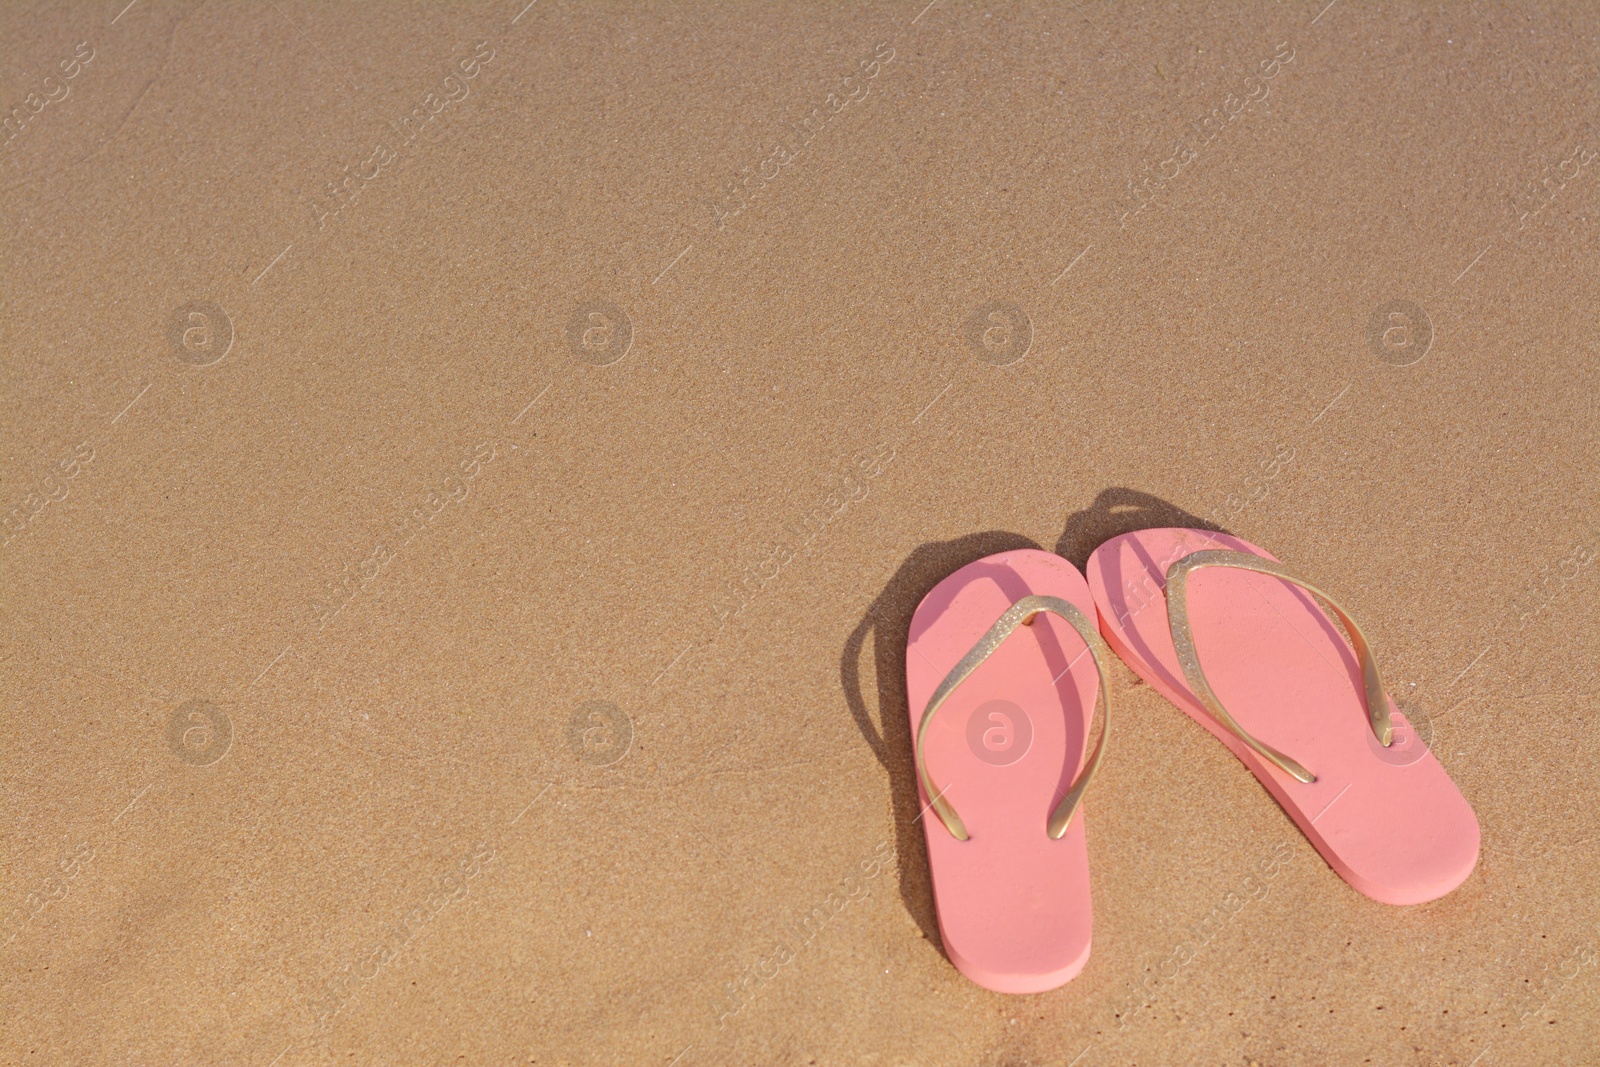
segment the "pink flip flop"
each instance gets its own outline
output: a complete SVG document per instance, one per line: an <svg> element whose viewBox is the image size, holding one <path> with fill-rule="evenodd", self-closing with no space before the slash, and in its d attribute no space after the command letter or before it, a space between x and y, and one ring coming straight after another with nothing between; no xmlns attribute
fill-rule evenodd
<svg viewBox="0 0 1600 1067"><path fill-rule="evenodd" d="M1080 973L1090 953L1092 918L1082 796L1098 766L1108 734L1109 694L1104 675L1111 654L1096 629L1094 602L1082 575L1066 560L1044 551L1023 548L986 557L947 576L920 602L910 626L907 651L908 697L932 884L944 949L959 971L985 988L1004 993L1036 993L1059 987ZM1099 710L1099 740L1085 759L1092 708Z"/></svg>
<svg viewBox="0 0 1600 1067"><path fill-rule="evenodd" d="M1106 640L1137 674L1217 736L1251 769L1334 870L1359 891L1386 904L1414 904L1436 899L1458 887L1475 868L1481 835L1475 814L1440 764L1385 693L1370 648L1354 622L1327 594L1294 574L1263 549L1230 535L1187 529L1153 529L1121 535L1100 546L1088 560L1087 573ZM1332 607L1349 639L1319 605L1313 594Z"/></svg>

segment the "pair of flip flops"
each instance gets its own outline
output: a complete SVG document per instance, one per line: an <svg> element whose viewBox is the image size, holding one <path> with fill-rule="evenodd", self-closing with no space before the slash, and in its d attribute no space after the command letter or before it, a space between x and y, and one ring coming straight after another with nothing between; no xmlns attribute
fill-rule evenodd
<svg viewBox="0 0 1600 1067"><path fill-rule="evenodd" d="M1116 537L1093 552L1084 575L1059 555L1028 549L1003 552L967 565L944 579L920 603L910 625L906 662L912 734L935 901L945 950L957 969L980 985L999 992L1032 993L1056 988L1079 974L1089 957L1092 921L1083 795L1102 759L1109 731L1111 650L1156 689L1220 739L1255 774L1333 869L1360 893L1398 906L1437 899L1462 884L1476 864L1481 834L1472 808L1385 692L1369 644L1344 610L1261 548L1227 534L1187 529L1152 529Z"/></svg>

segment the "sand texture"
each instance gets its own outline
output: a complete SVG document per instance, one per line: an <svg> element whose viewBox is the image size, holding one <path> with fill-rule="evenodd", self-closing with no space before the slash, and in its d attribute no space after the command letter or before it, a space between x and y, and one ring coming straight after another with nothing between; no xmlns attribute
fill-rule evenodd
<svg viewBox="0 0 1600 1067"><path fill-rule="evenodd" d="M877 4L97 0L0 6L0 1058L0 1064L1072 1065L1600 1065L1600 478L1600 7L1589 3ZM1225 747L1117 663L1117 731L1085 806L1096 931L1084 973L1054 993L1006 998L963 979L941 953L909 752L903 660L911 612L937 580L986 553L1034 545L1076 562L1113 534L1163 524L1225 529L1268 549L1337 595L1371 637L1389 684L1481 819L1478 870L1445 900L1395 909L1353 892Z"/></svg>

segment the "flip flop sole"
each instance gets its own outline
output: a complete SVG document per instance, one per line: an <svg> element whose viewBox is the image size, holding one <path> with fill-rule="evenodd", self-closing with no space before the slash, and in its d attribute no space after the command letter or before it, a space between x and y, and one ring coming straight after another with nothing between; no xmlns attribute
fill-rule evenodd
<svg viewBox="0 0 1600 1067"><path fill-rule="evenodd" d="M960 972L985 988L1004 993L1037 993L1061 986L1082 971L1090 952L1092 919L1084 811L1080 808L1062 839L1051 841L1046 832L1047 817L1075 779L1084 759L1099 680L1085 641L1065 621L1043 613L1011 635L947 700L930 723L926 752L930 775L967 825L970 840L957 840L928 806L931 798L922 792L923 823L944 950ZM913 745L923 710L940 682L1015 601L1031 594L1067 599L1093 619L1093 601L1082 575L1067 561L1044 551L1025 549L988 556L949 575L922 600L911 622L907 651L907 678Z"/></svg>
<svg viewBox="0 0 1600 1067"><path fill-rule="evenodd" d="M1205 711L1187 685L1172 642L1164 592L1166 570L1178 559L1202 549L1229 549L1275 560L1267 551L1231 535L1184 529L1152 529L1115 537L1093 552L1086 569L1105 640L1138 675L1223 741L1255 774L1334 870L1361 893L1388 904L1415 904L1439 898L1459 886L1476 867L1481 833L1472 809L1414 729L1390 703L1395 729L1390 748L1380 745L1367 722L1359 664L1349 642L1308 593L1278 578L1220 566L1196 571L1189 580L1189 611L1198 655L1218 699L1247 733L1301 762L1317 779L1304 784L1264 760Z"/></svg>

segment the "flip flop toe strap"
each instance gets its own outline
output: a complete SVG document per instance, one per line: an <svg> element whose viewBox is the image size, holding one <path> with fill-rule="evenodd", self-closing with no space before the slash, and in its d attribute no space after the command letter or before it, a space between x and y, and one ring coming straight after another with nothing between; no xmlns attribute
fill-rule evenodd
<svg viewBox="0 0 1600 1067"><path fill-rule="evenodd" d="M1197 653L1187 606L1188 575L1201 568L1216 566L1252 571L1275 577L1302 588L1331 608L1351 638L1362 672L1368 723L1380 743L1387 748L1393 739L1389 704L1370 645L1348 613L1327 593L1276 562L1247 552L1214 549L1198 551L1183 557L1169 567L1166 577L1166 594L1169 623L1177 657L1192 692L1212 717L1264 758L1305 784L1316 780L1316 776L1287 755L1255 739L1236 722L1216 696L1206 678Z"/></svg>
<svg viewBox="0 0 1600 1067"><path fill-rule="evenodd" d="M1049 816L1045 828L1050 839L1060 839L1065 833L1101 760L1109 732L1110 697L1105 666L1111 655L1095 625L1076 605L1057 597L1032 595L1017 600L944 678L929 701L920 720L915 748L916 769L923 789L932 800L930 805L948 830L958 840L969 840L969 833L942 790L937 789L928 772L924 748L931 719L950 694L988 658L1019 625L1030 624L1038 613L1047 612L1066 620L1084 640L1095 663L1099 682L1095 713L1101 725L1096 745L1084 768Z"/></svg>

